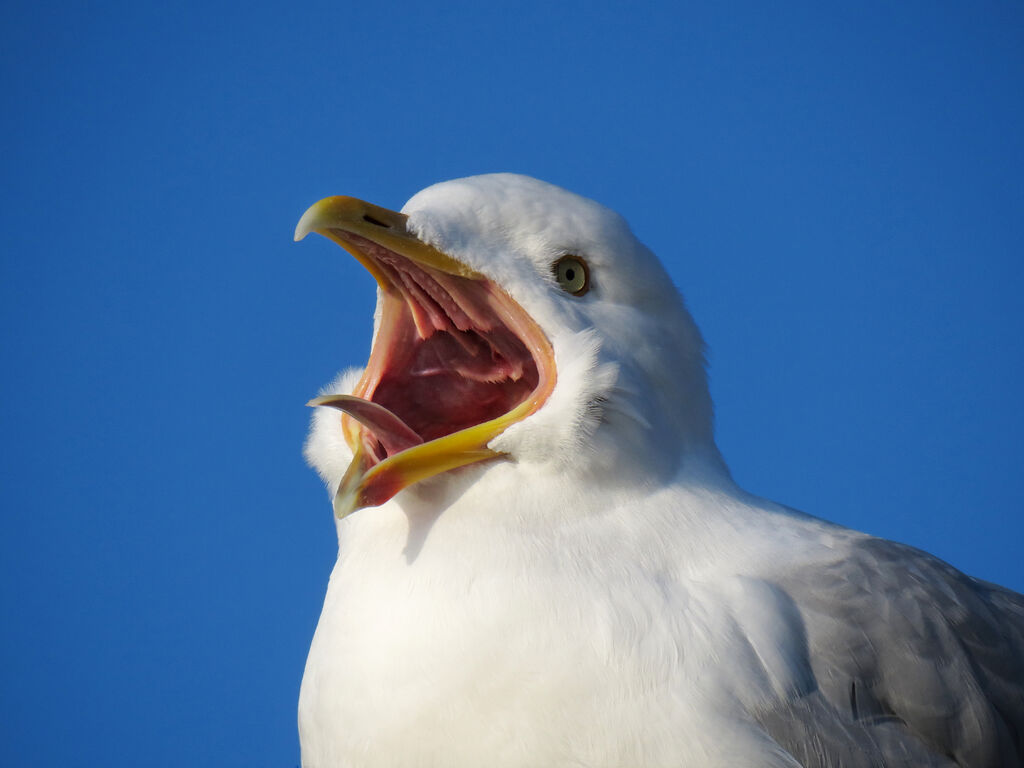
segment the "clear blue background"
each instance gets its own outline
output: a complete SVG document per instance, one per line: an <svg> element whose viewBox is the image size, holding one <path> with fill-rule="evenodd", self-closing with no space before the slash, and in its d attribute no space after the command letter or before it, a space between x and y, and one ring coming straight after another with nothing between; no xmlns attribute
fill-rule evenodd
<svg viewBox="0 0 1024 768"><path fill-rule="evenodd" d="M395 208L429 183L473 173L512 170L544 178L611 205L666 262L709 341L720 444L740 482L752 491L851 526L926 548L970 573L1024 590L1021 379L1024 253L1024 10L1020 2L692 3L348 3L4 3L0 12L2 431L0 761L3 765L292 766L298 763L295 711L299 680L335 551L331 507L300 453L309 414L303 404L337 369L366 360L371 324L373 281L341 250L318 238L293 246L292 228L307 205L328 194L349 194Z"/></svg>

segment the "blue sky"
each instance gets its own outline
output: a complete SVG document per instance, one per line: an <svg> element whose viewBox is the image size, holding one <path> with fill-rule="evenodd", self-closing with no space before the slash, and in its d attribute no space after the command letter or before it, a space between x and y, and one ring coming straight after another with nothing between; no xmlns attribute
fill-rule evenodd
<svg viewBox="0 0 1024 768"><path fill-rule="evenodd" d="M320 484L300 458L309 397L340 368L366 360L374 284L353 261L324 240L291 244L293 226L307 205L328 194L351 194L394 209L429 183L474 173L515 170L557 183L617 208L666 263L708 339L720 444L738 480L749 490L826 518L927 549L973 575L1024 590L1021 378L1024 250L1024 8L1018 2L868 2L853 3L320 3L282 4L4 3L0 10L2 329L0 606L3 610L0 762L6 765L293 766L299 761L294 712L302 667L336 549L330 508Z"/></svg>

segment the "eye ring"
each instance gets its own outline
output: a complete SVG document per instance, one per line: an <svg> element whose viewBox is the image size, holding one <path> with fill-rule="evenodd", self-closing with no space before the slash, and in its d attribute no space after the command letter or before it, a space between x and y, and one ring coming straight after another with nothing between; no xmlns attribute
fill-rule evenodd
<svg viewBox="0 0 1024 768"><path fill-rule="evenodd" d="M552 264L552 272L560 288L570 294L578 297L587 293L590 287L589 269L584 259L578 256L567 253Z"/></svg>

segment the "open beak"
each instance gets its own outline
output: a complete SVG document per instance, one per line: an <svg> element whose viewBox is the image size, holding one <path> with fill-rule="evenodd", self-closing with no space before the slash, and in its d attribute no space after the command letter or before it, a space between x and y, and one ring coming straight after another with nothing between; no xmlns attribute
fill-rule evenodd
<svg viewBox="0 0 1024 768"><path fill-rule="evenodd" d="M501 455L486 446L508 427L535 412L548 398L556 380L552 347L535 321L494 282L408 232L405 215L349 197L328 197L312 205L301 218L294 233L296 242L312 231L329 238L350 252L374 277L380 289L381 320L365 372L351 395L329 395L312 399L308 405L331 407L341 411L342 429L354 456L333 500L338 519L362 507L381 505L409 485L444 472Z"/></svg>

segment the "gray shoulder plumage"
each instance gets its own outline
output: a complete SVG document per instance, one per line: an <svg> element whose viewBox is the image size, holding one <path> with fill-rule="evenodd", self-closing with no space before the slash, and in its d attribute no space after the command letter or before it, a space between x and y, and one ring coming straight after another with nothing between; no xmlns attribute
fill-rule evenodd
<svg viewBox="0 0 1024 768"><path fill-rule="evenodd" d="M779 583L799 608L808 643L808 657L817 689L758 717L765 730L807 768L844 768L909 766L963 766L971 768L1007 768L1024 765L1024 596L966 576L947 564L913 548L883 540L864 537L850 541L848 553L823 568L791 570Z"/></svg>

